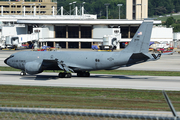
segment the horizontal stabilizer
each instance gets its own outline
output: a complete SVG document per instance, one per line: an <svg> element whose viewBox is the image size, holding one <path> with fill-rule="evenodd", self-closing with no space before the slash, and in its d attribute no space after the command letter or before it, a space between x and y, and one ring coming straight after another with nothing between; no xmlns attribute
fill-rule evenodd
<svg viewBox="0 0 180 120"><path fill-rule="evenodd" d="M140 63L145 62L149 59L150 59L150 57L142 53L133 53L130 58L127 64L125 65L128 66L129 66Z"/></svg>

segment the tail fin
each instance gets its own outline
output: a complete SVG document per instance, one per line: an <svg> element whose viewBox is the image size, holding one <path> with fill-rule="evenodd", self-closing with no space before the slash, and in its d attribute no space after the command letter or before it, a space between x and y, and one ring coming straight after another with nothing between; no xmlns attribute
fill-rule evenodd
<svg viewBox="0 0 180 120"><path fill-rule="evenodd" d="M148 53L150 40L151 36L152 29L153 25L153 20L144 20L143 22L137 31L130 43L123 51L133 53Z"/></svg>

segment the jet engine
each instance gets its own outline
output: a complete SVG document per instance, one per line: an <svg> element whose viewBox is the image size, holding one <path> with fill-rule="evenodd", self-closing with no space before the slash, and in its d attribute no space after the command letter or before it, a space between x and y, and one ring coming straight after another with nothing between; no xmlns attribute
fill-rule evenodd
<svg viewBox="0 0 180 120"><path fill-rule="evenodd" d="M25 65L25 72L29 74L37 74L42 72L43 70L41 68L41 64L37 62L27 62Z"/></svg>

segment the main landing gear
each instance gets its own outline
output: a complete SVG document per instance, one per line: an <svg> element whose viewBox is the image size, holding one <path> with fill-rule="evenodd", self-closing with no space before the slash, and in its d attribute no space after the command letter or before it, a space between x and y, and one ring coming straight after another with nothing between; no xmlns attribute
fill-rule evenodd
<svg viewBox="0 0 180 120"><path fill-rule="evenodd" d="M59 75L59 78L71 78L72 76L72 74L70 73L63 72L59 73L58 77ZM90 75L90 73L88 72L77 72L77 77L89 77Z"/></svg>
<svg viewBox="0 0 180 120"><path fill-rule="evenodd" d="M72 76L72 74L71 73L67 73L63 72L65 73L61 72L60 74L59 72L59 76L58 74L59 78L71 78Z"/></svg>
<svg viewBox="0 0 180 120"><path fill-rule="evenodd" d="M90 73L88 72L77 72L77 77L90 77Z"/></svg>
<svg viewBox="0 0 180 120"><path fill-rule="evenodd" d="M20 76L25 76L26 74L26 72L22 71L20 74Z"/></svg>

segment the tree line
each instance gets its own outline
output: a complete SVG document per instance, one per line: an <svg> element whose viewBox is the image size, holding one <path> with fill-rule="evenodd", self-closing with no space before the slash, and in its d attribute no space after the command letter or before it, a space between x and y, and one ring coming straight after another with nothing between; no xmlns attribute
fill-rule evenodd
<svg viewBox="0 0 180 120"><path fill-rule="evenodd" d="M84 5L86 15L87 14L97 14L98 19L106 19L106 8L105 3L109 3L108 10L108 18L111 19L118 19L119 17L119 7L116 5L119 4L123 4L123 5L120 10L121 18L122 19L126 19L126 0L76 0L76 6L77 6L79 10L81 6ZM180 12L180 0L148 0L148 16L151 17L154 15L161 15L175 13ZM167 27L171 27L170 26L174 27L174 32L180 32L180 20L176 20L172 17L169 17L166 22L163 23L163 25L167 25ZM70 6L69 3L71 3L75 1L69 0L58 0L58 8L59 10L62 5L67 12L71 11L70 10ZM75 8L74 7L74 4L71 4L71 9ZM81 4L84 2L85 2L85 4Z"/></svg>
<svg viewBox="0 0 180 120"><path fill-rule="evenodd" d="M162 24L167 26L168 27L173 27L173 32L180 32L180 19L177 20L172 17L168 17L166 21L167 22L162 23Z"/></svg>
<svg viewBox="0 0 180 120"><path fill-rule="evenodd" d="M106 17L106 6L103 4L109 3L108 10L108 18L111 19L118 19L119 17L119 6L118 8L117 4L123 4L123 5L120 10L121 15L121 19L125 19L126 15L125 17L126 4L126 0L73 0L75 1L70 0L60 0L62 1L58 1L58 10L62 5L66 11L67 10L68 13L70 9L70 7L69 3L73 3L72 2L76 1L76 6L77 6L79 10L80 8L81 7L83 2L85 2L84 6L85 10L85 13L88 14L96 14L99 20L100 19L105 19ZM72 4L71 7L72 10L74 8L74 4Z"/></svg>
<svg viewBox="0 0 180 120"><path fill-rule="evenodd" d="M106 6L103 4L108 3L109 3L108 9L108 13L109 19L118 19L119 17L119 9L117 5L118 4L123 4L120 11L121 17L121 19L125 19L126 17L126 0L76 0L76 5L80 10L80 6L81 8L83 2L85 2L84 6L86 11L86 13L93 14L97 14L98 18L101 19L106 18ZM152 17L154 15L159 15L170 14L176 12L174 13L180 12L180 0L148 0L148 13L149 17ZM69 12L70 7L69 3L71 3L75 1L69 0L58 0L58 9L62 6ZM72 3L72 9L74 5Z"/></svg>
<svg viewBox="0 0 180 120"><path fill-rule="evenodd" d="M149 0L148 3L148 15L150 16L157 15L161 15L175 13L180 12L180 0Z"/></svg>

